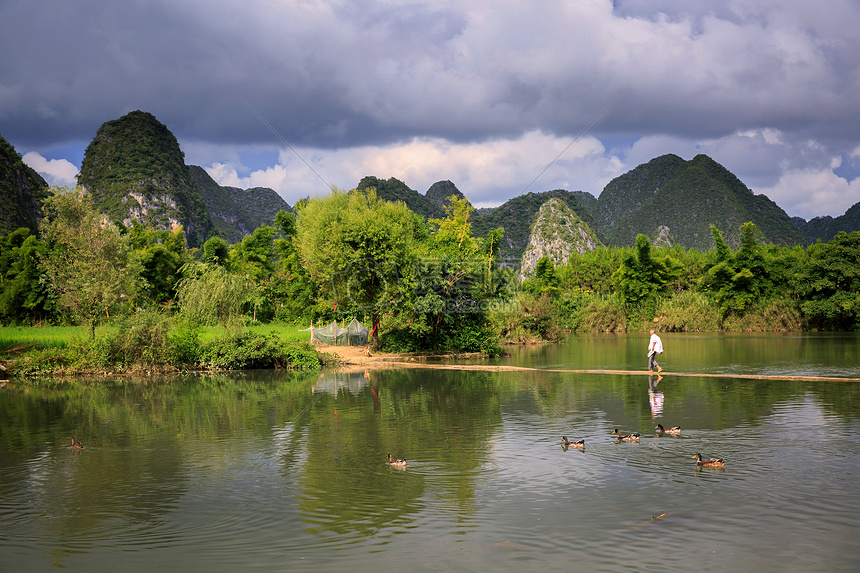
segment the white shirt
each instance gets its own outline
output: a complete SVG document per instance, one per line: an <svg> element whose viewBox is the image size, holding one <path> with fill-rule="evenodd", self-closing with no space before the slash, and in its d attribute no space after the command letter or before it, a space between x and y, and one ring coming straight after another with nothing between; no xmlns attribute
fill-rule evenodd
<svg viewBox="0 0 860 573"><path fill-rule="evenodd" d="M662 341L656 333L651 335L648 348L649 352L652 350L657 354L663 353L663 348Z"/></svg>

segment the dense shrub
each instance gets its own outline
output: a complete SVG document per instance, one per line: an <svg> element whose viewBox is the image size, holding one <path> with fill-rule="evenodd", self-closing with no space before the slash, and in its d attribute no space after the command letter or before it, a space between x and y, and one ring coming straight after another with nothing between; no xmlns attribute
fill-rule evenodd
<svg viewBox="0 0 860 573"><path fill-rule="evenodd" d="M308 343L284 342L274 334L259 334L247 332L231 333L207 343L202 346L199 362L201 367L220 370L233 369L276 368L316 369L320 367L316 351Z"/></svg>

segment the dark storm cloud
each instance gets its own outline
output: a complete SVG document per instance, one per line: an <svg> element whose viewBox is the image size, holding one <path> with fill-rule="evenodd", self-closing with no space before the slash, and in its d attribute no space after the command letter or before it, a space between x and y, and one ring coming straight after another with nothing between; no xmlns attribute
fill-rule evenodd
<svg viewBox="0 0 860 573"><path fill-rule="evenodd" d="M624 170L641 153L711 150L725 166L766 186L787 185L790 169L827 172L837 156L848 166L860 144L860 34L860 9L855 1L833 0L825 9L804 0L746 2L670 0L597 0L503 3L476 0L458 2L362 1L354 2L195 0L176 1L6 0L0 7L0 133L17 146L38 151L72 141L88 142L102 123L136 109L152 112L188 147L278 146L276 139L243 102L243 98L293 145L333 152L372 146L389 149L425 139L463 145L518 141L536 131L568 142L614 98L618 100L589 133L597 138L638 142L618 158L596 151L603 165L559 164L571 168L545 184L568 184L597 194L613 170ZM515 182L504 183L505 193L512 193L536 174L524 171ZM491 202L501 186L474 190ZM546 161L554 153L549 148L528 166ZM577 181L576 171L604 174ZM750 159L752 149L762 153L763 161Z"/></svg>

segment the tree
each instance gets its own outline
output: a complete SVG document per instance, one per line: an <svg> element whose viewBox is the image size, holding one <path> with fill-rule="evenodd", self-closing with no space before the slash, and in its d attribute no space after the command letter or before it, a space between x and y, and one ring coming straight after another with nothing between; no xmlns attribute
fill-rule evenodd
<svg viewBox="0 0 860 573"><path fill-rule="evenodd" d="M523 283L523 290L535 296L539 296L544 293L553 296L558 294L559 279L557 278L555 267L552 261L548 256L543 256L537 263L535 267L534 275Z"/></svg>
<svg viewBox="0 0 860 573"><path fill-rule="evenodd" d="M203 250L203 262L217 264L224 266L228 264L229 260L230 246L222 237L212 237L204 243Z"/></svg>
<svg viewBox="0 0 860 573"><path fill-rule="evenodd" d="M317 290L316 285L301 262L296 247L297 222L294 214L281 210L275 215L275 224L281 235L274 243L278 261L275 272L266 286L266 293L275 308L275 318L280 320L297 321L302 319L315 320L320 318L319 312L322 308L316 305Z"/></svg>
<svg viewBox="0 0 860 573"><path fill-rule="evenodd" d="M701 290L707 294L719 305L721 315L724 319L732 313L743 313L749 306L772 294L774 286L768 264L762 252L760 241L761 235L755 224L749 221L740 227L740 248L733 254L723 240L720 232L715 226L711 226L715 244L716 262L707 268L699 283Z"/></svg>
<svg viewBox="0 0 860 573"><path fill-rule="evenodd" d="M409 295L412 301L408 325L404 330L409 333L415 346L421 349L498 352L495 340L490 332L487 318L490 299L499 295L505 284L506 275L497 272L499 247L503 236L503 229L492 230L484 241L473 236L469 219L473 208L465 198L449 196L445 219L429 219L429 236L419 246Z"/></svg>
<svg viewBox="0 0 860 573"><path fill-rule="evenodd" d="M142 282L141 291L148 300L157 304L167 304L176 297L176 285L182 277L180 269L192 259L185 245L185 234L181 225L171 231L165 230L155 230L152 226L144 227L136 219L131 222L131 227L126 227L120 222L116 223L122 235L127 235L131 245L139 254L142 268L141 273Z"/></svg>
<svg viewBox="0 0 860 573"><path fill-rule="evenodd" d="M186 276L177 284L177 295L181 313L192 324L210 324L221 323L224 327L242 315L242 307L254 289L253 282L245 275L231 273L221 265L210 263L190 263L182 269Z"/></svg>
<svg viewBox="0 0 860 573"><path fill-rule="evenodd" d="M52 196L45 202L45 218L42 223L43 236L48 244L48 253L42 259L42 267L46 274L59 304L89 326L91 339L95 338L95 327L101 317L110 318L109 314L129 305L137 291L140 278L140 262L128 241L108 219L98 212L82 189L52 188Z"/></svg>
<svg viewBox="0 0 860 573"><path fill-rule="evenodd" d="M402 278L407 275L415 256L415 245L423 227L420 217L412 212L401 202L394 203L378 200L374 189L346 192L334 188L328 196L308 201L298 208L297 245L300 258L323 295L355 312L366 312L372 317L373 348L379 348L378 327L383 312L394 309L404 298Z"/></svg>
<svg viewBox="0 0 860 573"><path fill-rule="evenodd" d="M46 315L50 303L49 290L43 278L44 274L39 267L39 259L47 253L47 244L30 234L30 228L20 228L10 234L0 238L0 318L5 322L20 322L36 314Z"/></svg>
<svg viewBox="0 0 860 573"><path fill-rule="evenodd" d="M860 230L850 233L840 232L834 239L827 243L820 243L810 247L810 257L800 274L798 291L802 298L801 308L814 324L822 328L837 330L855 330L860 327Z"/></svg>
<svg viewBox="0 0 860 573"><path fill-rule="evenodd" d="M666 286L676 277L680 270L678 263L668 255L656 258L652 257L651 246L650 242L646 235L640 233L636 238L636 252L625 257L620 267L613 275L613 279L619 292L627 303L636 303L652 298L660 291L665 290Z"/></svg>

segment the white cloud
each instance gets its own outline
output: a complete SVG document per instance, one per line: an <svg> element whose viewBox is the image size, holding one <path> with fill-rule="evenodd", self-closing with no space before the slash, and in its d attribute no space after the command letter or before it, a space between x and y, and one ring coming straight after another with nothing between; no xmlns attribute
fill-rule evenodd
<svg viewBox="0 0 860 573"><path fill-rule="evenodd" d="M328 184L343 188L354 188L363 177L370 175L385 179L394 177L423 194L436 181L450 180L477 206L495 206L526 191L535 192L558 188L587 191L597 195L609 180L623 172L621 161L614 156L606 157L603 145L595 138L586 136L575 142L536 131L514 139L497 139L482 143L455 143L437 138L417 138L400 145L359 147L335 151L305 148L297 149L298 153L319 173L319 177L290 150L282 151L277 165L251 172L248 176L240 177L235 163L213 163L206 170L219 184L243 187L264 186L276 189L291 205L302 196L326 194L327 188L320 177Z"/></svg>
<svg viewBox="0 0 860 573"><path fill-rule="evenodd" d="M24 163L39 173L46 181L49 185L66 186L75 186L77 182L76 177L78 173L78 168L66 159L56 159L48 160L38 153L30 151L24 154L22 158Z"/></svg>
<svg viewBox="0 0 860 573"><path fill-rule="evenodd" d="M860 177L850 181L833 173L833 164L824 168L796 170L787 170L773 187L756 190L772 199L790 215L810 219L816 216L829 215L835 217L844 214L847 209L860 201ZM837 168L840 162L834 160L834 164Z"/></svg>

